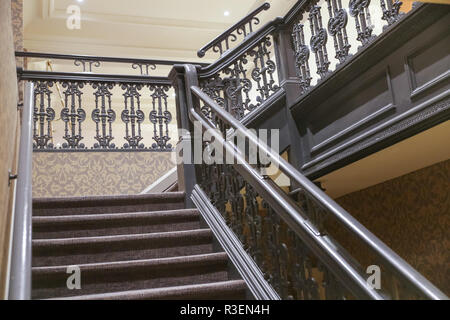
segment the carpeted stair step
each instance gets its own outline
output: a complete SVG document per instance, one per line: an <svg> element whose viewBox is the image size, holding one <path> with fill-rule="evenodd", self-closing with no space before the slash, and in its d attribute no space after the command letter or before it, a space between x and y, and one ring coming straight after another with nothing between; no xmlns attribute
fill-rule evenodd
<svg viewBox="0 0 450 320"><path fill-rule="evenodd" d="M151 212L136 212L105 214L107 213L87 215L47 216L41 216L33 217L33 239L49 239L104 236L115 235L139 234L178 231L200 229L199 211L192 209L182 209L180 210L159 211Z"/></svg>
<svg viewBox="0 0 450 320"><path fill-rule="evenodd" d="M59 239L33 240L33 266L37 267L44 266L73 265L92 263L149 259L212 253L212 232L208 229L198 229L194 230L157 233L130 235L108 236L79 238Z"/></svg>
<svg viewBox="0 0 450 320"><path fill-rule="evenodd" d="M184 209L184 204L185 192L169 192L165 193L137 195L106 196L86 197L56 198L42 198L33 200L33 216L52 216L71 215L113 213L141 212Z"/></svg>
<svg viewBox="0 0 450 320"><path fill-rule="evenodd" d="M67 266L44 267L34 267L32 271L33 287L33 299L43 299L57 297L69 297L75 295L87 295L108 292L115 292L137 290L152 288L170 287L228 281L227 265L228 259L224 252L191 256L186 256L158 259L103 263L79 265L80 269L81 290L69 290L66 283L70 274L67 274Z"/></svg>
<svg viewBox="0 0 450 320"><path fill-rule="evenodd" d="M181 286L152 289L128 291L89 295L86 295L70 297L71 300L242 300L246 298L246 285L244 281L240 280L232 280L234 281L229 281Z"/></svg>

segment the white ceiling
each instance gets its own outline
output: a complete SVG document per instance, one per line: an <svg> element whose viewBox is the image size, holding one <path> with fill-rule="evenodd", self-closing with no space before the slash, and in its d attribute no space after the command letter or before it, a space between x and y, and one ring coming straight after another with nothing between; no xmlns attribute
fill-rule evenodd
<svg viewBox="0 0 450 320"><path fill-rule="evenodd" d="M262 4L264 0L114 0L84 0L81 4L77 0L24 0L24 46L29 51L74 54L79 54L144 58L183 59L197 60L196 51L201 47L258 6ZM262 22L266 22L279 15L283 15L297 1L293 0L269 0L272 6L270 10L261 14ZM66 27L67 7L74 4L81 6L81 30L70 30ZM216 56L207 56L204 61L216 60ZM229 12L228 16L223 15L225 11Z"/></svg>

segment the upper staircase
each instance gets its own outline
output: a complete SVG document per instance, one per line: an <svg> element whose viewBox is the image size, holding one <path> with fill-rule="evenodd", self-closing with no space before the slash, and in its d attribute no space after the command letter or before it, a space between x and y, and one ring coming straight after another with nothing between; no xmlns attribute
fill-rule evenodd
<svg viewBox="0 0 450 320"><path fill-rule="evenodd" d="M132 196L38 199L33 200L33 224L32 299L66 298L83 300L100 299L246 299L246 286L244 281L232 277L228 270L229 261L227 255L214 244L211 230L202 226L198 209L184 209L185 194L180 192ZM78 266L80 271L81 289L68 290L67 282L72 273L68 272L70 266Z"/></svg>

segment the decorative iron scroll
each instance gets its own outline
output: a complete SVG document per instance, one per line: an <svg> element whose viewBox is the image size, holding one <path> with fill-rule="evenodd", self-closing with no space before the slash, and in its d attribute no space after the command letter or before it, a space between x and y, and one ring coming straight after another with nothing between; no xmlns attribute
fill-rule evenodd
<svg viewBox="0 0 450 320"><path fill-rule="evenodd" d="M382 19L388 22L388 26L389 26L398 21L402 14L399 13L400 8L402 4L402 2L397 0L380 0L380 2L383 14Z"/></svg>
<svg viewBox="0 0 450 320"><path fill-rule="evenodd" d="M349 7L349 11L351 16L355 18L356 27L358 35L357 40L361 42L363 46L367 44L375 38L372 34L373 28L371 20L369 8L370 0L350 0Z"/></svg>
<svg viewBox="0 0 450 320"><path fill-rule="evenodd" d="M345 62L349 56L349 52L350 46L348 42L348 38L346 30L347 23L348 19L346 11L342 7L342 0L327 0L330 19L328 22L328 31L331 36L333 36L334 41L334 45L336 53L336 58L341 63Z"/></svg>
<svg viewBox="0 0 450 320"><path fill-rule="evenodd" d="M123 95L125 99L125 108L122 113L121 117L122 121L126 124L126 135L125 139L129 142L124 144L124 149L138 149L136 148L143 149L145 144L140 144L140 142L143 138L141 135L141 125L145 119L145 115L143 111L141 111L140 100L141 94L138 92L142 89L142 85L126 84L122 85L122 89L127 91Z"/></svg>
<svg viewBox="0 0 450 320"><path fill-rule="evenodd" d="M52 92L50 89L53 85L53 81L35 81L34 98L33 136L34 140L34 148L37 149L53 148L53 144L49 143L52 138L52 128L51 124L55 117L55 112L51 105L51 96Z"/></svg>
<svg viewBox="0 0 450 320"><path fill-rule="evenodd" d="M201 89L238 120L242 119L245 115L257 108L276 92L280 89L276 73L277 67L271 56L272 40L270 37L265 37L257 44L225 67L220 71L209 78L201 79L199 84ZM208 107L204 106L202 110L205 115L209 113Z"/></svg>
<svg viewBox="0 0 450 320"><path fill-rule="evenodd" d="M250 13L230 28L209 43L200 49L197 53L198 57L204 57L207 51L211 49L216 53L222 55L230 49L230 43L238 41L238 35L244 38L244 39L253 32L254 26L259 25L261 20L255 16L262 11L270 9L270 4L266 2L256 9Z"/></svg>
<svg viewBox="0 0 450 320"><path fill-rule="evenodd" d="M156 70L156 64L140 63L133 63L132 66L133 69L137 69L139 68L141 75L149 75L149 70Z"/></svg>
<svg viewBox="0 0 450 320"><path fill-rule="evenodd" d="M61 146L65 149L69 148L71 149L84 148L84 144L79 142L84 139L82 135L82 123L87 117L82 105L82 90L85 84L81 82L63 82L62 87L66 89L63 93L65 97L65 108L62 109L61 114L61 119L65 124L65 134L63 138L68 141Z"/></svg>
<svg viewBox="0 0 450 320"><path fill-rule="evenodd" d="M112 133L112 124L116 118L116 114L112 108L111 101L112 94L111 91L114 87L114 84L108 83L93 83L92 88L98 90L94 92L95 98L96 107L92 113L92 119L96 124L96 134L95 139L99 142L93 146L96 150L100 148L105 149L114 149L116 145L110 142L114 139Z"/></svg>
<svg viewBox="0 0 450 320"><path fill-rule="evenodd" d="M78 60L74 60L74 65L77 66L82 66L83 70L83 72L92 72L92 68L93 66L99 68L101 65L100 61L95 60L91 60L77 59Z"/></svg>
<svg viewBox="0 0 450 320"><path fill-rule="evenodd" d="M167 91L168 93L170 87L167 85L163 85L159 86L155 85L151 85L149 86L151 93L153 109L149 115L150 121L154 126L154 138L155 142L152 146L153 149L166 150L172 149L172 145L167 143L170 139L169 134L169 130L168 126L172 119L172 115L168 110L167 97L168 99Z"/></svg>
<svg viewBox="0 0 450 320"><path fill-rule="evenodd" d="M295 57L295 62L297 74L300 79L300 85L303 93L307 91L310 87L311 79L310 69L308 60L310 55L309 49L305 42L305 38L303 29L305 25L299 24L294 24L292 36L294 45Z"/></svg>
<svg viewBox="0 0 450 320"><path fill-rule="evenodd" d="M327 39L327 33L322 24L321 7L317 6L313 6L309 13L309 17L311 32L312 36L310 42L311 51L315 54L316 63L317 67L317 72L320 76L322 78L326 77L329 72L329 63L328 56L326 47Z"/></svg>
<svg viewBox="0 0 450 320"><path fill-rule="evenodd" d="M139 151L172 151L171 138L169 132L169 125L173 122L173 117L169 108L169 91L173 88L168 84L150 84L145 87L152 102L150 106L141 106L141 100L144 89L144 85L136 83L122 83L116 82L56 80L52 81L34 81L34 118L33 128L34 150L39 151ZM117 116L116 110L113 106L113 98L119 88L123 91L120 105L124 106L120 114L123 126L115 125ZM143 141L144 137L142 131L144 126L152 127L154 143L146 147ZM88 131L89 148L85 144L86 139L87 121L93 121L95 132ZM117 131L120 127L125 132L118 137L126 141L120 149L117 145ZM60 120L64 126L64 133L60 132L61 127L54 125ZM149 118L146 122L145 108L149 108ZM59 93L62 99L54 99L54 95ZM60 115L60 119L56 119L56 109ZM90 119L87 118L87 110L90 115ZM55 86L55 90L50 89Z"/></svg>

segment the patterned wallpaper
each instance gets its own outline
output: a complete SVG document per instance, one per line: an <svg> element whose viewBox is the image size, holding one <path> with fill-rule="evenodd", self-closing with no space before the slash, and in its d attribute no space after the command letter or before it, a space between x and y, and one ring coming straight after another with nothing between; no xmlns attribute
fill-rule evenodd
<svg viewBox="0 0 450 320"><path fill-rule="evenodd" d="M22 51L23 49L23 0L11 0L12 17L12 21L14 37L15 47L16 51Z"/></svg>
<svg viewBox="0 0 450 320"><path fill-rule="evenodd" d="M171 152L162 152L86 152L80 153L70 152L68 153L33 153L33 197L51 197L100 195L138 194L155 181L174 167L171 160Z"/></svg>
<svg viewBox="0 0 450 320"><path fill-rule="evenodd" d="M364 225L434 284L450 296L450 160L448 160L397 178L342 197L335 200ZM344 242L344 247L351 248L350 252L366 252L357 243L353 243L349 238L336 236L340 241Z"/></svg>
<svg viewBox="0 0 450 320"><path fill-rule="evenodd" d="M13 31L15 51L23 51L23 37L24 39L23 30L23 0L11 0L12 25ZM18 84L19 90L19 101L23 101L23 90L24 92L23 84ZM16 58L16 63L18 67L23 67L23 58Z"/></svg>

